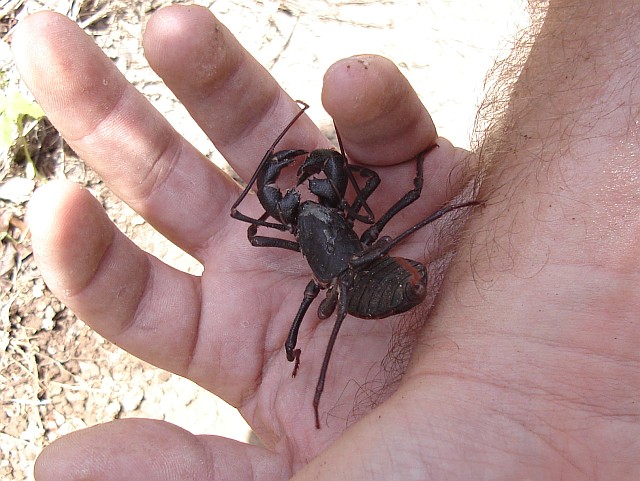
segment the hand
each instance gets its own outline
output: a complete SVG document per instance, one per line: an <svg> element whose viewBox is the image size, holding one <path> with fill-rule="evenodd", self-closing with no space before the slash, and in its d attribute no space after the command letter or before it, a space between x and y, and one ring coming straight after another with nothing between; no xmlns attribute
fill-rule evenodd
<svg viewBox="0 0 640 481"><path fill-rule="evenodd" d="M347 319L336 346L320 408L324 429L315 430L312 400L332 322L319 322L312 306L303 324L298 345L303 349L298 377L291 379L292 365L285 359L284 342L311 273L301 254L276 249L251 247L245 237L248 225L229 218L230 207L241 189L182 139L71 21L49 12L30 17L15 35L14 50L24 78L52 120L72 146L109 184L113 190L166 236L202 262L206 270L201 278L175 271L140 250L117 230L89 193L68 182L52 182L40 190L30 206L30 221L37 261L51 289L84 320L110 340L151 363L188 377L236 406L268 447L272 448L283 472L296 471L345 429L357 388L378 370L400 318L381 321ZM148 25L145 40L147 58L241 176L248 180L269 145L300 108L205 8L177 7L163 10ZM413 90L392 63L374 56L338 62L326 76L323 101L338 125L351 160L376 165L384 181L370 202L378 215L412 187L417 163L411 158L437 140L435 127ZM460 188L450 171L462 153L440 138L439 148L428 156L422 199L407 210L395 232L416 222L448 201ZM156 435L140 435L140 422L122 422L76 434L58 446L79 438L84 445L119 446L118 435L150 445L186 435L167 425L147 423ZM304 115L277 148L324 148L330 143ZM423 260L428 228L402 246L407 256ZM257 217L261 211L254 196L243 203L240 210ZM209 450L239 449L236 445L208 439ZM44 454L39 464L38 474L55 472ZM125 475L111 465L110 472ZM207 438L191 438L193 444Z"/></svg>
<svg viewBox="0 0 640 481"><path fill-rule="evenodd" d="M31 17L16 34L14 46L23 76L51 118L79 154L100 173L113 189L168 237L206 265L202 279L178 273L141 252L117 232L88 193L68 184L53 184L40 191L31 209L34 246L40 267L53 290L94 328L141 358L194 379L238 407L267 445L266 450L213 437L195 436L157 421L121 421L75 433L47 448L36 466L37 479L283 479L295 472L300 479L420 479L614 479L637 479L639 366L637 316L637 212L640 201L634 139L639 132L629 116L637 102L634 63L627 60L640 41L633 20L639 16L633 1L621 2L613 13L604 2L555 1L516 86L498 138L489 136L480 160L485 176L480 195L487 205L470 223L426 327L416 341L411 363L395 394L341 434L354 392L341 392L351 379L362 380L384 355L394 322L345 321L321 406L327 424L315 431L310 402L330 323L319 323L309 312L300 337L303 364L296 380L290 379L282 345L309 273L300 255L252 248L244 242L246 226L227 217L239 190L187 144L143 100L75 26L51 13ZM149 25L145 39L148 60L186 106L237 171L247 179L264 150L297 107L206 11L192 7L174 7L160 12ZM368 69L359 68L357 59L340 62L325 77L323 99L353 160L376 165L387 191L377 199L397 197L411 181L413 162L402 163L436 139L430 119L400 75L386 62L375 58ZM429 156L427 165L437 166L415 212L430 212L453 192L436 190L461 155L440 138L442 147ZM305 117L284 140L281 148L314 148L328 143ZM405 247L421 258L429 229ZM355 91L363 95L363 103L352 102ZM381 115L390 104L393 115Z"/></svg>

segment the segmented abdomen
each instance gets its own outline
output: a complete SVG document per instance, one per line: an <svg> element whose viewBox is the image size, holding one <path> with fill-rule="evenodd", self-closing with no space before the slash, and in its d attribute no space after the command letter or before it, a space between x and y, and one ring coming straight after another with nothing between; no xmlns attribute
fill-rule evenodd
<svg viewBox="0 0 640 481"><path fill-rule="evenodd" d="M396 257L384 257L365 266L355 274L353 283L348 294L348 312L356 317L377 319L404 312L419 304L426 297L427 272L425 266L413 260Z"/></svg>

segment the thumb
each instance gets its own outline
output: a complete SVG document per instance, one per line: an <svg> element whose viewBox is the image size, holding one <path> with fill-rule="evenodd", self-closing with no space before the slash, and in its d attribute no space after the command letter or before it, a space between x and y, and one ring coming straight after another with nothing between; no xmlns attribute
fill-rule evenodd
<svg viewBox="0 0 640 481"><path fill-rule="evenodd" d="M408 81L393 62L383 57L372 55L361 55L338 61L328 69L324 77L322 100L324 107L334 120L350 160L355 162L376 165L392 165L412 159L419 153L435 143L437 135L435 126L429 114Z"/></svg>
<svg viewBox="0 0 640 481"><path fill-rule="evenodd" d="M40 481L76 480L109 481L121 481L210 480L239 480L246 479L281 480L290 478L290 469L280 457L263 448L216 436L197 436L167 422L147 419L123 419L72 433L54 442L41 453L35 465L35 480Z"/></svg>

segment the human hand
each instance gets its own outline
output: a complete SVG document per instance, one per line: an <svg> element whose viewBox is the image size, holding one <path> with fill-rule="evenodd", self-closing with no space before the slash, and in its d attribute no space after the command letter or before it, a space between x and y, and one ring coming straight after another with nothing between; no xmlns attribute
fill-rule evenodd
<svg viewBox="0 0 640 481"><path fill-rule="evenodd" d="M257 251L244 242L245 226L227 219L228 208L239 191L173 132L123 80L91 44L64 20L45 15L30 19L14 39L23 74L55 124L116 191L165 234L200 259L206 268L202 281L174 271L138 251L108 223L88 194L67 184L50 186L34 200L34 245L47 282L77 312L101 332L138 356L196 380L239 407L268 446L264 449L212 437L194 436L160 422L126 420L75 433L53 444L40 458L36 472L38 479L242 479L284 479L296 471L296 479L638 479L638 391L640 387L637 317L639 188L634 149L638 129L629 113L637 102L635 65L629 56L640 42L635 23L639 13L632 1L620 2L613 12L606 2L555 1L518 82L499 132L485 147L492 157L480 160L486 175L480 196L488 204L470 223L426 327L417 340L410 365L395 393L348 429L335 422L353 407L337 405L338 391L384 357L393 322L347 320L339 340L323 402L336 415L319 432L314 429L310 403L318 364L331 323L317 325L310 311L301 338L304 368L293 381L281 347L308 274L300 255ZM212 20L202 10L172 8L156 18L147 31L147 56L244 179L295 108L256 64L246 62L233 79L244 95L233 97L230 83L208 81L229 70L238 54L210 47L227 43L209 38L206 48L186 32L212 33ZM377 101L331 103L331 93L372 92L371 101L395 90L362 80L363 69L350 69L352 77L326 77L324 100L353 160L392 165L405 160L435 139L427 114L411 96L394 104L398 117L380 118ZM280 147L310 148L327 144L307 119L302 119ZM411 183L411 164L377 168L383 180L392 176L400 187ZM448 198L433 181L415 212L428 212ZM451 172L456 154L445 143L426 163ZM251 317L242 312L247 278L260 281L250 305ZM45 82L43 71L61 79L62 89ZM232 261L218 257L233 238ZM232 296L225 312L217 302L221 292ZM413 118L419 129L404 129L402 118ZM218 70L192 68L201 63L223 65ZM265 322L242 326L242 319L259 317ZM412 243L404 247L422 255L424 247ZM179 18L192 18L187 27L177 28ZM73 66L86 75L74 81ZM196 17L210 27L196 29ZM385 80L403 82L394 72ZM124 278L132 288L120 293ZM378 198L398 196L401 188ZM414 241L425 243L429 230Z"/></svg>
<svg viewBox="0 0 640 481"><path fill-rule="evenodd" d="M252 248L246 239L246 225L229 218L230 206L241 190L182 138L121 75L113 65L71 21L49 12L31 16L14 36L14 50L24 78L52 120L78 154L97 170L114 191L166 236L202 262L206 270L201 278L172 270L133 245L110 222L96 201L85 191L67 182L53 182L39 190L30 208L34 247L40 268L52 290L86 322L115 343L147 361L190 378L238 407L265 444L273 449L282 461L282 470L296 471L345 429L357 388L387 355L389 340L401 318L379 321L347 319L336 346L322 403L323 429L316 432L311 402L332 321L319 322L312 307L303 324L298 345L303 348L301 367L294 381L284 354L284 342L310 274L302 255L281 250ZM248 180L267 147L299 109L262 67L257 64L207 10L195 7L176 7L163 10L150 21L145 37L146 53L151 64L182 101L240 175ZM339 62L325 80L324 103L338 124L351 160L375 165L384 181L370 202L377 215L412 187L416 166L412 157L436 141L436 131L430 117L396 67L381 58L366 57ZM393 233L411 225L446 202L459 189L452 168L462 154L441 138L438 149L427 157L423 198L404 212ZM328 141L305 116L296 123L277 149L328 147ZM115 440L124 431L128 439L139 435L139 423L127 421L77 434L86 446L99 439L102 446L119 445ZM425 259L427 228L397 249L412 258ZM186 435L170 427L153 423L154 440L140 439L140 443L151 444ZM54 472L45 453L39 464L38 474ZM241 205L244 212L259 212L255 196ZM210 449L220 450L220 440L209 440Z"/></svg>

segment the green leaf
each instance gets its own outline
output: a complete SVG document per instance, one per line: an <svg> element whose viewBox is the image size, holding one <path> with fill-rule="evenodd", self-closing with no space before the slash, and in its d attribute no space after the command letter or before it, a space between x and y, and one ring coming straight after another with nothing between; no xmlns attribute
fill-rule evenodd
<svg viewBox="0 0 640 481"><path fill-rule="evenodd" d="M28 116L38 120L44 116L44 113L39 105L27 98L19 92L15 92L12 94L7 95L4 99L0 99L0 147L9 148L14 144L20 130L17 124L22 121L24 116Z"/></svg>

